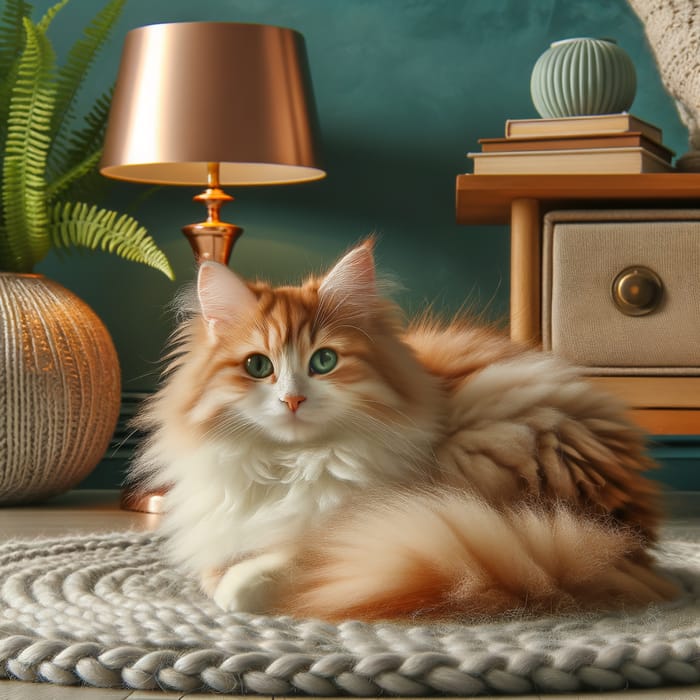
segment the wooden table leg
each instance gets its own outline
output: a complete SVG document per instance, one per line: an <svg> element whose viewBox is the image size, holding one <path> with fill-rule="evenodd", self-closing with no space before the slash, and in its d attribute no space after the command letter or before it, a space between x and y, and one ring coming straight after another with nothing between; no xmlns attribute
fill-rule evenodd
<svg viewBox="0 0 700 700"><path fill-rule="evenodd" d="M533 199L514 199L511 208L511 281L510 304L510 333L513 340L535 345L541 343L540 307L541 291L541 276L540 269L541 227L539 201Z"/></svg>

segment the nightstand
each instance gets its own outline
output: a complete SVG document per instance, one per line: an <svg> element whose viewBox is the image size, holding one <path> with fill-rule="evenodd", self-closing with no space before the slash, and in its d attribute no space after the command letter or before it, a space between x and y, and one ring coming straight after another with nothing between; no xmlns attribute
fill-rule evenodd
<svg viewBox="0 0 700 700"><path fill-rule="evenodd" d="M700 173L655 173L623 175L461 175L457 177L456 208L458 223L470 225L487 224L511 224L511 286L510 331L514 340L542 346L544 321L542 285L543 281L543 235L545 214L557 210L700 209ZM591 369L591 379L624 399L631 407L631 417L642 427L652 434L700 434L700 375L691 371L670 376L644 376L634 373L634 368L627 368L617 376L607 372L605 377Z"/></svg>

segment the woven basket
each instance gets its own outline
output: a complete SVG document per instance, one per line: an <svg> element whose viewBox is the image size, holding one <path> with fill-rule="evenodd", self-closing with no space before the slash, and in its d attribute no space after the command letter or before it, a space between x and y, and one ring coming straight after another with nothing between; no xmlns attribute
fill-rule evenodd
<svg viewBox="0 0 700 700"><path fill-rule="evenodd" d="M88 305L59 284L40 275L0 273L0 505L41 500L72 488L96 466L104 454L115 427L120 405L120 373L117 355L108 331Z"/></svg>

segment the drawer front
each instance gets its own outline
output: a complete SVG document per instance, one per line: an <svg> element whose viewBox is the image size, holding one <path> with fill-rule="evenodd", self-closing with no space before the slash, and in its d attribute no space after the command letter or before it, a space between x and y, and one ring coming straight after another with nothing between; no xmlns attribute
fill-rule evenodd
<svg viewBox="0 0 700 700"><path fill-rule="evenodd" d="M552 212L545 217L543 248L543 346L577 364L616 374L700 374L700 212L637 211L621 212L569 212Z"/></svg>

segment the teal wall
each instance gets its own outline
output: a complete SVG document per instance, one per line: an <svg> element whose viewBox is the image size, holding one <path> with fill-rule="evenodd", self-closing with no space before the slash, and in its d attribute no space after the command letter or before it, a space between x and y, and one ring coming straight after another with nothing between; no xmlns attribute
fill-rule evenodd
<svg viewBox="0 0 700 700"><path fill-rule="evenodd" d="M653 458L659 463L660 467L658 471L652 472L650 476L672 490L695 491L700 492L700 436L665 436L657 438L652 444L650 452Z"/></svg>
<svg viewBox="0 0 700 700"><path fill-rule="evenodd" d="M535 61L553 40L574 36L612 36L631 56L638 72L638 93L631 112L664 128L665 142L680 155L686 150L687 134L660 80L640 22L624 0L271 0L130 0L112 41L103 52L84 93L91 101L115 77L124 36L129 29L149 23L200 20L258 22L293 27L305 35L323 136L328 179L317 183L278 187L238 189L235 202L227 206L224 218L244 227L245 233L234 251L231 266L245 276L261 276L275 281L295 280L308 271L320 269L351 244L371 232L379 233L378 259L382 267L401 279L406 289L400 301L412 312L430 302L450 312L467 304L496 320L508 313L508 231L502 227L458 227L454 220L454 176L471 168L464 154L478 148L477 138L502 136L505 119L537 116L529 98L529 75ZM155 271L102 254L75 254L43 261L39 269L72 289L92 305L111 330L121 359L125 391L151 389L157 380L159 355L171 326L167 305L177 287ZM146 188L119 185L114 197L145 223L172 261L180 284L192 278L194 268L190 249L180 231L182 225L200 219L203 212L190 199L197 191L186 187L165 189L143 201L130 205ZM60 55L100 5L95 0L72 0L55 21L53 37ZM51 3L36 0L37 13Z"/></svg>

